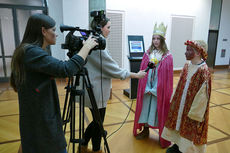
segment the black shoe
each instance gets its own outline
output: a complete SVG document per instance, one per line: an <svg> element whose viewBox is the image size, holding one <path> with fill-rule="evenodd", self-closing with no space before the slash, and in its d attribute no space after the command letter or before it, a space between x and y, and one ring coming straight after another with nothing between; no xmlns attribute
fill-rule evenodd
<svg viewBox="0 0 230 153"><path fill-rule="evenodd" d="M140 140L145 138L148 137L149 137L149 128L144 128L144 129L141 133L137 134L136 139Z"/></svg>
<svg viewBox="0 0 230 153"><path fill-rule="evenodd" d="M179 151L179 147L175 144L173 146L169 147L166 151L166 153L183 153Z"/></svg>

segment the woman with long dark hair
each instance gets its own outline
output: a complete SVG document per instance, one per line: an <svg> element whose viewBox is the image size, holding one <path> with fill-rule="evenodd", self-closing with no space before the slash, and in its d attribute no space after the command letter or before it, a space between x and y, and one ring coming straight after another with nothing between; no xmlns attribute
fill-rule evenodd
<svg viewBox="0 0 230 153"><path fill-rule="evenodd" d="M33 14L28 20L23 39L19 46L15 50L12 58L11 67L12 70L10 83L13 88L18 94L20 119L20 130L22 151L25 153L66 153L66 142L63 130L57 89L54 77L66 77L76 75L85 63L85 59L92 48L97 45L96 40L90 37L84 44L81 50L68 61L61 61L49 55L46 50L47 46L56 44L55 21L50 17L43 14Z"/></svg>
<svg viewBox="0 0 230 153"><path fill-rule="evenodd" d="M90 81L94 88L93 89L94 94L99 111L102 123L103 123L105 116L107 101L109 100L111 87L111 82L112 78L119 79L123 80L127 78L142 78L147 74L143 71L139 71L138 73L134 73L129 71L125 69L120 68L119 66L111 56L107 48L104 50L98 50L94 51L87 57L88 61L86 64L86 68L88 69ZM86 129L85 134L85 141L82 146L82 151L83 153L92 152L87 147L89 140L92 139L93 152L98 153L102 153L101 146L101 139L102 135L98 124L93 118L93 120L88 126ZM102 34L100 35L105 38L109 36L111 24L110 20L107 18L104 19L100 21L94 20L91 23L91 29L96 30L100 25ZM92 106L91 106L89 97L87 96L86 95L85 105L90 108L90 109L93 115L92 109Z"/></svg>

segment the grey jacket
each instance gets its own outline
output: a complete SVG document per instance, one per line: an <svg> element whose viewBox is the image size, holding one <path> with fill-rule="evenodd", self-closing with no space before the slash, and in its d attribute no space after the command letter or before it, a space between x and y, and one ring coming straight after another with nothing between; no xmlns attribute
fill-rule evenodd
<svg viewBox="0 0 230 153"><path fill-rule="evenodd" d="M103 50L94 50L87 58L87 62L85 66L87 68L89 75L90 80L93 87L93 90L96 101L98 108L102 108L106 107L108 99L109 99L110 95L111 83L111 78L115 78L123 80L130 76L130 72L127 70L120 68L118 64L113 60L109 53L107 49ZM91 105L87 91L86 93L87 93L85 97L85 106L90 107L91 109Z"/></svg>
<svg viewBox="0 0 230 153"><path fill-rule="evenodd" d="M82 68L84 61L79 55L75 55L69 60L64 62L57 59L51 56L40 47L30 45L25 51L24 60L23 60L26 73L26 79L23 85L18 87L19 106L20 116L20 127L21 141L23 153L56 153L62 150L66 147L66 143L62 127L62 123L59 102L57 89L55 81L52 77L63 77L72 76L78 72Z"/></svg>

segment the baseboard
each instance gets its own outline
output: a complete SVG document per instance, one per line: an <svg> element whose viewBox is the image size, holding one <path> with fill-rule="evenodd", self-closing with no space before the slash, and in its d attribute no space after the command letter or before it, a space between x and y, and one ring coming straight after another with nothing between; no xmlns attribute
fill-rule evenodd
<svg viewBox="0 0 230 153"><path fill-rule="evenodd" d="M229 67L229 65L218 65L214 66L214 69L228 69Z"/></svg>
<svg viewBox="0 0 230 153"><path fill-rule="evenodd" d="M182 70L173 70L173 74L175 75L176 74L180 74Z"/></svg>

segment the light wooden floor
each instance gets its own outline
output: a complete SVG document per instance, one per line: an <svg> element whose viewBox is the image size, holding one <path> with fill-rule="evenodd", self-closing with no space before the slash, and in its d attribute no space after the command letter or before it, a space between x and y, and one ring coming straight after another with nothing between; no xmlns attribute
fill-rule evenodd
<svg viewBox="0 0 230 153"><path fill-rule="evenodd" d="M123 90L129 87L129 80L123 81L117 80L113 80L112 100L108 103L104 127L108 132L110 134L121 126L129 111L130 106L132 105L131 110L126 122L120 130L107 139L111 153L165 153L165 149L161 149L158 143L158 131L151 130L151 134L150 137L143 140L137 140L133 137L132 132L135 108L135 100L133 101L123 95ZM213 80L212 85L212 89L210 111L210 116L208 138L207 153L230 153L230 82L230 70L216 70L212 75ZM8 83L1 83L0 86L0 153L16 153L20 144L19 123L19 113L18 108L17 95L8 85ZM65 92L64 88L66 84L63 82L59 82L58 87L60 98L61 106L62 110L65 96ZM85 121L86 125L92 120L90 113L87 109ZM179 78L177 74L174 78L174 88L175 88ZM69 129L67 126L66 139L69 144ZM71 145L68 153L72 153L71 149Z"/></svg>

